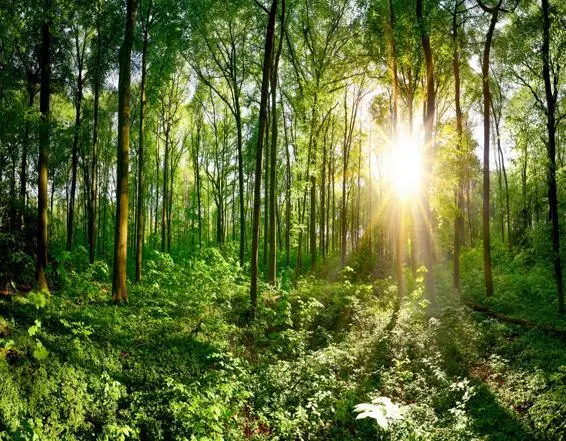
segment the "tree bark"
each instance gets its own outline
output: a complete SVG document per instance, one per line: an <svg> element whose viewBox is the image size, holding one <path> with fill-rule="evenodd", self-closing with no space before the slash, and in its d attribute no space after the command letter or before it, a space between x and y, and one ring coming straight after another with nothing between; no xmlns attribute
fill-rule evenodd
<svg viewBox="0 0 566 441"><path fill-rule="evenodd" d="M164 156L163 171L162 203L161 220L161 252L165 252L166 250L167 227L168 223L167 219L168 207L168 190L169 170L168 166L169 162L170 128L167 121L165 119L165 112L164 114L165 134Z"/></svg>
<svg viewBox="0 0 566 441"><path fill-rule="evenodd" d="M72 165L71 166L71 186L68 211L67 224L67 233L66 250L71 252L73 245L73 237L75 202L77 178L78 160L78 145L80 133L81 119L81 108L83 93L83 70L84 50L81 52L79 40L79 31L77 28L75 36L75 47L77 59L78 72L77 77L77 90L75 108L75 121L73 141L71 156Z"/></svg>
<svg viewBox="0 0 566 441"><path fill-rule="evenodd" d="M423 234L423 246L424 264L427 270L425 274L425 294L428 300L433 304L435 303L435 296L433 268L433 258L432 217L430 209L428 192L429 178L432 172L433 157L434 153L433 146L433 129L435 113L435 92L434 69L430 39L425 21L423 15L423 0L416 0L416 13L426 65L426 104L424 118L424 175L422 191L422 200L424 221L422 222Z"/></svg>
<svg viewBox="0 0 566 441"><path fill-rule="evenodd" d="M557 288L558 304L559 313L563 315L565 311L564 304L564 294L560 252L560 239L558 209L556 175L556 111L558 95L557 86L558 80L554 77L554 89L552 84L551 75L550 48L550 39L551 21L549 0L541 0L542 11L543 15L543 42L541 50L543 62L543 76L545 88L548 141L547 146L548 163L547 168L547 178L549 206L552 228L553 263Z"/></svg>
<svg viewBox="0 0 566 441"><path fill-rule="evenodd" d="M145 160L144 156L145 128L145 109L147 101L146 97L147 63L149 39L149 34L151 23L151 14L153 1L149 0L146 18L144 26L142 54L141 79L140 90L140 110L138 160L138 175L137 208L136 255L136 271L135 278L136 282L140 282L142 278L142 268L145 224L145 212L144 195L145 191L144 184L144 168Z"/></svg>
<svg viewBox="0 0 566 441"><path fill-rule="evenodd" d="M462 239L461 235L464 221L462 213L463 207L463 172L462 167L465 165L462 163L463 151L462 145L463 139L463 119L461 105L461 101L460 56L460 40L458 20L458 16L463 1L458 0L455 4L452 16L453 69L454 77L455 108L456 118L457 147L459 162L457 172L456 207L456 215L454 221L454 245L453 268L453 288L460 291L460 254Z"/></svg>
<svg viewBox="0 0 566 441"><path fill-rule="evenodd" d="M281 27L278 48L275 55L274 64L271 74L271 93L272 99L271 108L272 124L271 129L272 133L270 151L270 177L269 181L270 185L269 194L269 249L267 270L267 282L275 286L276 280L276 266L277 244L276 232L277 214L276 199L277 179L277 143L278 133L276 100L277 96L278 70L277 68L281 52L284 32L283 28L285 21L285 0L282 0Z"/></svg>
<svg viewBox="0 0 566 441"><path fill-rule="evenodd" d="M40 105L41 119L39 131L38 185L38 218L37 241L36 272L36 279L39 290L48 290L48 286L45 271L47 265L48 229L47 199L48 175L48 162L50 139L50 97L51 63L51 38L50 25L48 17L50 13L50 0L44 0L44 11L45 17L42 26L42 41L40 58L41 72L40 95Z"/></svg>
<svg viewBox="0 0 566 441"><path fill-rule="evenodd" d="M278 0L273 0L269 12L265 41L260 105L259 114L259 124L256 151L253 213L252 228L251 272L250 291L250 318L254 320L257 310L258 267L259 226L260 222L261 192L261 181L262 171L263 149L267 118L267 104L269 96L269 84L272 68L276 69L278 67L273 66L273 59L275 24L278 4Z"/></svg>
<svg viewBox="0 0 566 441"><path fill-rule="evenodd" d="M89 260L92 265L95 259L96 233L96 215L98 203L98 123L99 101L101 82L100 66L101 62L101 41L100 18L100 0L97 0L96 37L97 41L96 46L95 65L95 69L93 81L93 123L91 161L91 171L90 175L91 179L90 185L88 221L88 226Z"/></svg>
<svg viewBox="0 0 566 441"><path fill-rule="evenodd" d="M127 6L125 30L123 43L120 52L118 96L118 134L117 157L117 181L116 196L117 200L114 249L113 280L112 290L115 303L128 301L126 286L127 245L128 215L128 183L129 159L130 111L131 55L134 37L135 19L137 4L137 0L127 0Z"/></svg>
<svg viewBox="0 0 566 441"><path fill-rule="evenodd" d="M484 47L482 62L482 79L484 130L483 169L483 204L482 217L483 223L482 227L483 247L484 280L486 291L486 295L489 297L493 295L493 283L489 218L490 218L490 132L490 105L491 101L489 81L489 63L491 46L494 32L497 21L502 0L500 0L495 8L488 10L491 14L491 18Z"/></svg>

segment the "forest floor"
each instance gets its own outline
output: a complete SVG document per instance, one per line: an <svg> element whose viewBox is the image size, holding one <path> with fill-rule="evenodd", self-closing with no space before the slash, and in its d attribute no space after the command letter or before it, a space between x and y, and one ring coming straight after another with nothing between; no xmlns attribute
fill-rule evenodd
<svg viewBox="0 0 566 441"><path fill-rule="evenodd" d="M147 262L144 283L129 286L130 304L113 306L107 285L108 269L102 262L92 266L77 263L71 255L57 267L59 285L49 297L36 293L0 297L0 440L84 440L88 439L201 440L389 439L398 440L566 440L566 342L548 333L507 323L468 309L440 274L437 313L431 318L419 282L413 283L409 294L400 303L393 280L358 281L348 270L335 283L305 276L294 289L265 290L254 325L245 323L248 281L231 260L212 249L204 251L199 258L173 260L168 256L155 252ZM374 418L356 419L355 406L362 403ZM483 304L506 313L526 311L508 310L504 303L492 300ZM480 302L480 296L468 293L466 299Z"/></svg>

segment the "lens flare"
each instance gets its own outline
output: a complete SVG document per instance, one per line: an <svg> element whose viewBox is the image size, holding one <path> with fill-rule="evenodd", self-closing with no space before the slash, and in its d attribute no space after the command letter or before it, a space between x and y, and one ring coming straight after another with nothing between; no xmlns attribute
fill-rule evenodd
<svg viewBox="0 0 566 441"><path fill-rule="evenodd" d="M391 150L389 163L387 168L389 178L394 194L400 199L405 200L416 196L419 192L422 179L422 167L421 152L418 143L412 138L406 135L400 135Z"/></svg>

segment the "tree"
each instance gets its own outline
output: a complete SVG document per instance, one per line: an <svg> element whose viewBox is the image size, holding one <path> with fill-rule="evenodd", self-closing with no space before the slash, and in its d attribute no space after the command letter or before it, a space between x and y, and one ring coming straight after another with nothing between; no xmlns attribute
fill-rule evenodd
<svg viewBox="0 0 566 441"><path fill-rule="evenodd" d="M547 147L548 162L547 167L547 177L549 208L552 227L552 256L557 289L559 313L564 314L565 310L564 303L564 293L560 251L560 235L558 211L556 176L556 133L557 119L556 115L559 91L559 76L560 64L551 64L550 51L550 37L552 22L549 0L541 0L541 4L543 19L543 40L541 50L543 65L542 73L544 85L546 103L547 129L548 134ZM560 114L559 119L565 116Z"/></svg>
<svg viewBox="0 0 566 441"><path fill-rule="evenodd" d="M257 138L255 171L252 231L251 270L250 293L250 318L254 319L256 314L257 308L258 268L259 233L261 198L261 178L262 172L263 150L267 119L267 103L269 96L269 86L272 70L277 69L274 65L274 47L275 25L278 6L278 0L272 0L271 6L268 12L265 8L268 15L268 21L266 31L263 62L260 105L259 110L259 125Z"/></svg>
<svg viewBox="0 0 566 441"><path fill-rule="evenodd" d="M144 178L145 154L144 150L145 136L145 110L147 102L146 95L148 55L149 35L155 16L152 11L153 7L153 0L148 0L146 8L144 20L142 25L143 31L142 58L140 92L140 102L138 152L137 202L136 207L136 273L135 278L137 282L141 282L145 224L145 218L144 213L145 209L144 198L145 193Z"/></svg>
<svg viewBox="0 0 566 441"><path fill-rule="evenodd" d="M117 164L117 178L116 197L117 201L114 250L113 281L112 290L115 303L122 301L127 302L126 277L127 245L128 217L128 184L129 162L130 108L131 55L134 37L135 19L137 7L137 0L127 0L126 19L124 38L120 51L119 68L118 101L118 133Z"/></svg>
<svg viewBox="0 0 566 441"><path fill-rule="evenodd" d="M276 212L277 166L277 140L278 134L277 101L278 69L279 61L283 44L283 38L285 30L286 17L285 19L286 7L285 0L281 0L281 11L280 19L281 27L278 46L275 54L274 67L271 72L270 85L271 83L271 113L272 119L271 128L272 132L270 148L270 176L269 181L270 185L269 192L269 243L268 268L267 279L270 284L275 285L276 279L276 263L277 249L276 226Z"/></svg>
<svg viewBox="0 0 566 441"><path fill-rule="evenodd" d="M427 271L425 274L425 290L427 298L433 303L435 296L434 292L432 219L429 201L427 181L432 171L433 157L434 152L433 143L433 130L435 114L435 107L436 103L435 96L435 90L434 69L431 45L426 23L423 14L423 0L416 0L416 14L421 37L421 42L424 54L426 66L426 99L424 119L424 152L423 156L424 166L423 191L421 199L423 207L423 244L424 264Z"/></svg>
<svg viewBox="0 0 566 441"><path fill-rule="evenodd" d="M52 13L51 9L50 0L44 0L44 18L42 26L42 40L40 64L41 68L40 103L41 120L39 134L38 188L38 218L37 241L36 272L36 278L39 290L48 290L48 286L45 271L47 264L48 230L47 199L48 173L48 161L50 138L50 106L51 42L50 17Z"/></svg>
<svg viewBox="0 0 566 441"><path fill-rule="evenodd" d="M458 159L462 160L464 155L463 144L463 117L461 103L460 48L461 42L461 35L459 17L462 13L461 9L464 4L464 0L455 0L452 12L452 33L453 55L454 93L455 101L457 150L460 154ZM462 175L462 167L459 167L456 194L456 215L454 221L454 244L453 273L453 286L456 290L460 290L460 251L463 238L464 220L462 212L464 203L464 178Z"/></svg>
<svg viewBox="0 0 566 441"><path fill-rule="evenodd" d="M483 224L482 228L483 246L484 279L487 297L493 296L493 285L490 230L490 120L490 110L491 100L489 79L490 59L490 54L494 31L499 17L503 0L499 0L495 7L489 7L480 0L478 0L478 4L483 10L491 15L489 26L484 45L482 60L482 79L484 138L483 159L483 207L482 216Z"/></svg>

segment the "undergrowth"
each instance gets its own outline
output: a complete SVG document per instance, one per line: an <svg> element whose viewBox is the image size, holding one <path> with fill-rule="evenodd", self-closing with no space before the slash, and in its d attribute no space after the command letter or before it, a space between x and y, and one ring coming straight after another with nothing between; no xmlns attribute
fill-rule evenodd
<svg viewBox="0 0 566 441"><path fill-rule="evenodd" d="M422 281L418 278L414 290L399 302L395 285L391 279L360 280L348 269L336 275L334 283L306 276L293 288L283 272L281 287L264 287L256 321L247 323L248 280L234 259L216 249L207 249L191 259L153 252L146 261L143 283L129 285L129 305L115 306L110 299L107 264L88 265L83 251L59 254L51 276L58 284L53 295L31 292L26 295L3 296L0 300L0 440L250 440L367 439L394 440L565 440L566 357L563 343L534 331L525 332L469 312L441 279L438 287L439 305L433 317L422 294Z"/></svg>

